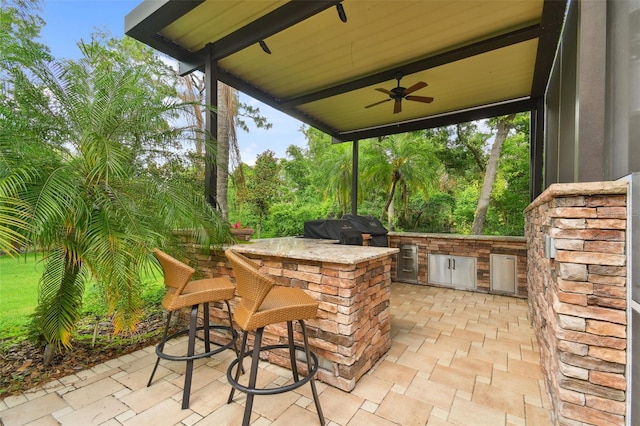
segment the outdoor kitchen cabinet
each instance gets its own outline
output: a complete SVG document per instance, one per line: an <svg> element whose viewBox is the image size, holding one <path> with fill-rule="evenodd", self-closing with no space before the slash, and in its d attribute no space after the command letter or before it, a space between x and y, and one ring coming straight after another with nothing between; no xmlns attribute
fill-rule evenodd
<svg viewBox="0 0 640 426"><path fill-rule="evenodd" d="M397 278L399 281L406 282L417 283L418 277L418 250L416 244L401 244L399 247L400 251L397 257L398 258L397 265Z"/></svg>
<svg viewBox="0 0 640 426"><path fill-rule="evenodd" d="M428 283L462 289L475 289L477 276L477 260L473 257L445 255L439 254L428 254Z"/></svg>

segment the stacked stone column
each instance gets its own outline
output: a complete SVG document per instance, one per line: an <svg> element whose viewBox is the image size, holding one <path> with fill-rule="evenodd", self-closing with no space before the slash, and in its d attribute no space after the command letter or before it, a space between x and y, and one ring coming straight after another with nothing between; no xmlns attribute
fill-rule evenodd
<svg viewBox="0 0 640 426"><path fill-rule="evenodd" d="M553 185L526 210L526 231L528 255L528 290L530 310L540 345L541 363L553 405L553 414L557 423L563 425L624 425L626 412L626 367L627 333L626 294L627 290L626 245L626 183L622 182ZM545 238L552 238L555 243L555 254L545 249Z"/></svg>

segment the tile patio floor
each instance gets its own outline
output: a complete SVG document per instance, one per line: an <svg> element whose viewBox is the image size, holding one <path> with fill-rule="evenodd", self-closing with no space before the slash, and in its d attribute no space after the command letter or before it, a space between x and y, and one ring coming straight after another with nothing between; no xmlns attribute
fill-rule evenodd
<svg viewBox="0 0 640 426"><path fill-rule="evenodd" d="M529 320L526 300L440 288L393 283L391 300L392 328L392 347L371 371L361 378L351 394L317 382L321 403L328 426L445 425L487 425L542 426L550 424L549 401L543 385L536 342ZM232 351L196 362L189 410L181 410L184 363L162 361L153 385L147 389L146 384L155 359L154 347L150 347L53 382L43 387L0 401L0 424L7 426L30 425L154 425L220 426L241 424L245 396L238 392L233 403L225 404L230 387L226 380L226 368L233 355ZM255 398L252 419L253 426L310 425L319 424L308 384L292 392ZM290 378L288 370L262 362L258 381L282 384Z"/></svg>

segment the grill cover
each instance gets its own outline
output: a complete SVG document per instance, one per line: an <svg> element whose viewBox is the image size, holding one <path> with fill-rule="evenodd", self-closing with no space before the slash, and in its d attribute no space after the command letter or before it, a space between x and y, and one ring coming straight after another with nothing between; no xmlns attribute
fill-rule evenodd
<svg viewBox="0 0 640 426"><path fill-rule="evenodd" d="M384 227L378 219L372 216L366 216L350 214L344 215L341 219L348 220L362 233L366 233L371 235L370 246L387 247L388 245L387 235L388 231Z"/></svg>
<svg viewBox="0 0 640 426"><path fill-rule="evenodd" d="M362 245L363 239L360 231L348 220L315 220L313 221L306 221L304 224L304 237L308 238L325 239L339 240L340 244L355 245Z"/></svg>

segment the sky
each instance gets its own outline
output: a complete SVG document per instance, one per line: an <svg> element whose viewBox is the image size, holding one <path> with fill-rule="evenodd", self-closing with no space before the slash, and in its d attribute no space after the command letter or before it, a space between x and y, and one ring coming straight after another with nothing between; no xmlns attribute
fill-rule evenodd
<svg viewBox="0 0 640 426"><path fill-rule="evenodd" d="M79 56L77 45L78 40L90 40L90 35L97 30L108 31L114 37L124 37L124 17L143 0L44 0L41 16L46 23L41 32L42 42L47 45L56 59L68 58L73 59ZM257 156L268 149L272 150L278 158L285 158L287 146L294 144L303 147L307 145L304 135L299 131L303 123L241 93L240 101L260 109L260 113L273 125L269 130L255 128L251 121L246 121L251 131L247 132L238 129L237 136L243 162L253 165Z"/></svg>

